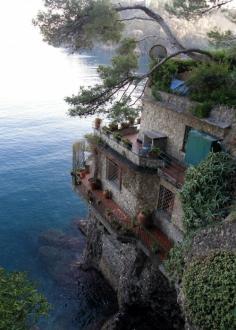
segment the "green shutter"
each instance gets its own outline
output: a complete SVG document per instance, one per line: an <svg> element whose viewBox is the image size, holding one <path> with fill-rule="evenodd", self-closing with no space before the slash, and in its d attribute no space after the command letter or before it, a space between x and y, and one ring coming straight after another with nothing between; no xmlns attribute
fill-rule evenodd
<svg viewBox="0 0 236 330"><path fill-rule="evenodd" d="M186 145L185 162L188 165L195 165L199 164L202 160L204 160L212 149L212 145L214 141L217 141L217 139L205 133L195 130L192 129L189 133L187 143Z"/></svg>

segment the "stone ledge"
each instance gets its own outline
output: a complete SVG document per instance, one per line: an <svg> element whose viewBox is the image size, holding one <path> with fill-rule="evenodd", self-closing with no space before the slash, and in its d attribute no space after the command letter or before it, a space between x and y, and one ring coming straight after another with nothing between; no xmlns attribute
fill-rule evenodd
<svg viewBox="0 0 236 330"><path fill-rule="evenodd" d="M153 104L153 106L159 105L170 110L198 119L200 121L208 123L210 125L215 126L219 128L224 129L231 127L234 119L235 112L235 108L222 105L218 105L213 108L208 118L198 118L192 114L191 109L196 105L200 103L198 102L192 101L187 97L177 95L161 91L159 91L161 97L161 101L156 100L151 93L151 89L147 88L144 96L144 100Z"/></svg>

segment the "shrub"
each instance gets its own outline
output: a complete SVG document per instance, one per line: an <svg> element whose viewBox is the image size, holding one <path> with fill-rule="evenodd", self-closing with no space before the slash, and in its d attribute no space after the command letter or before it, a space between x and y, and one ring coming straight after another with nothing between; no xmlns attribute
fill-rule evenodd
<svg viewBox="0 0 236 330"><path fill-rule="evenodd" d="M10 273L1 268L0 271L0 329L11 329L24 330L29 328L37 322L40 316L43 316L47 314L49 310L49 305L43 295L37 292L33 284L29 282L25 273L20 272L16 272Z"/></svg>
<svg viewBox="0 0 236 330"><path fill-rule="evenodd" d="M236 265L236 257L234 254L226 252L218 252L218 253L193 262L184 274L182 283L183 287L183 292L185 296L185 307L188 317L194 325L205 330L232 330L236 328L236 287L235 283Z"/></svg>
<svg viewBox="0 0 236 330"><path fill-rule="evenodd" d="M227 215L230 205L232 202L235 189L235 182L236 165L229 155L223 152L217 153L210 153L209 156L196 167L190 167L187 171L184 185L180 193L184 213L183 220L184 227L187 233L220 220Z"/></svg>
<svg viewBox="0 0 236 330"><path fill-rule="evenodd" d="M192 112L196 117L200 118L204 118L208 117L212 108L212 103L210 102L203 102L203 103L196 105L196 107L192 109Z"/></svg>
<svg viewBox="0 0 236 330"><path fill-rule="evenodd" d="M140 110L141 109L128 106L127 103L128 99L123 100L125 101L120 101L115 103L112 108L108 116L109 119L116 123L120 123L133 121L136 119L140 112Z"/></svg>
<svg viewBox="0 0 236 330"><path fill-rule="evenodd" d="M154 72L152 75L153 94L154 98L156 94L156 91L160 90L168 92L170 91L170 85L173 78L177 73L178 69L178 65L176 61L172 60L170 60L161 66L156 70ZM152 63L153 66L157 63Z"/></svg>
<svg viewBox="0 0 236 330"><path fill-rule="evenodd" d="M176 282L181 282L185 266L185 255L188 250L189 250L191 242L191 240L186 238L183 242L174 245L174 246L170 251L167 259L164 264L166 270L169 274L172 280Z"/></svg>
<svg viewBox="0 0 236 330"><path fill-rule="evenodd" d="M192 70L191 75L187 82L190 90L190 99L201 102L210 101L214 104L236 105L235 87L236 89L236 79L235 68L233 71L229 63L225 62L211 62L209 63L201 63Z"/></svg>

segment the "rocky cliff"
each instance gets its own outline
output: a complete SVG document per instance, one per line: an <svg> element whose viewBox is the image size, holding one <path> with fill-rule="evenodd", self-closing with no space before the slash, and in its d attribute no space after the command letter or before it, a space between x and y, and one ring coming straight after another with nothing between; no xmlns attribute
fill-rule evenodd
<svg viewBox="0 0 236 330"><path fill-rule="evenodd" d="M87 246L84 253L84 261L83 268L95 268L102 272L104 276L116 292L118 297L119 311L103 325L102 330L121 329L129 330L134 329L183 329L184 325L180 309L177 303L177 296L176 291L161 272L158 265L151 262L149 258L141 251L136 248L133 244L120 242L105 230L99 223L94 214L90 213L87 230Z"/></svg>

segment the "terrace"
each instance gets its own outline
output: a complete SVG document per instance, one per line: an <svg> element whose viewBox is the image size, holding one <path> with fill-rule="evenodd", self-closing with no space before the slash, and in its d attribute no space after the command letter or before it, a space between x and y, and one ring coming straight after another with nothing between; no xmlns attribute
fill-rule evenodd
<svg viewBox="0 0 236 330"><path fill-rule="evenodd" d="M105 132L101 129L95 129L95 134L99 136L103 141L104 143L124 157L137 166L144 168L156 169L159 175L163 176L173 184L179 187L183 186L186 167L178 161L169 155L162 151L155 155L151 155L147 148L144 147L144 143L139 139L139 130L135 127L130 127L130 128L117 131L113 134L110 132ZM151 132L146 132L147 138L158 139L162 141L161 143L166 140L166 136L162 135L161 133L150 131ZM117 132L121 137L119 138L115 138ZM127 144L127 140L130 141L130 145ZM126 143L121 142L126 140Z"/></svg>
<svg viewBox="0 0 236 330"><path fill-rule="evenodd" d="M92 209L95 213L97 218L108 231L122 241L130 241L134 242L149 256L151 255L157 257L159 261L163 261L166 258L169 251L172 247L172 243L157 227L145 228L140 225L134 224L132 218L122 209L119 206L115 201L110 198L109 199L105 197L103 192L101 189L91 190L90 180L90 174L87 174L84 178L80 178L75 186L75 190L89 202Z"/></svg>

